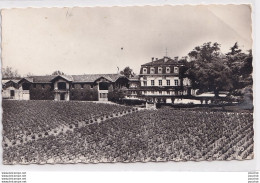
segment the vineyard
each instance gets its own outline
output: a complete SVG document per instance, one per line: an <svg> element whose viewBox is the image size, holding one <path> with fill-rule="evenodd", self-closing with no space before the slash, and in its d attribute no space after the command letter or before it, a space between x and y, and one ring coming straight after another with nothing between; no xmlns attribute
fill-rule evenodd
<svg viewBox="0 0 260 183"><path fill-rule="evenodd" d="M253 127L253 117L252 113L236 113L220 112L177 110L167 108L156 110L138 110L135 108L116 105L85 102L65 102L43 101L3 101L3 160L4 164L59 163L77 163L124 162L172 161L233 160L253 159L253 138L254 134Z"/></svg>

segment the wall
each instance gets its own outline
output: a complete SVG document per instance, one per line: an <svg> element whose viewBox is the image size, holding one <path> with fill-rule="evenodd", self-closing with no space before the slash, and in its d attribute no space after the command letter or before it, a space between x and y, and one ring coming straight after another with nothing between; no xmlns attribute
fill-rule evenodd
<svg viewBox="0 0 260 183"><path fill-rule="evenodd" d="M181 79L180 81L179 77L175 76L168 76L164 77L160 76L147 76L147 80L144 80L142 76L140 79L141 82L141 86L145 86L144 85L143 81L147 81L147 86L152 86L151 84L151 80L154 80L154 86L159 86L159 80L162 80L162 86L167 86L167 80L170 80L170 86L176 86L175 83L175 80L178 80L179 85L177 85L177 86L181 86Z"/></svg>

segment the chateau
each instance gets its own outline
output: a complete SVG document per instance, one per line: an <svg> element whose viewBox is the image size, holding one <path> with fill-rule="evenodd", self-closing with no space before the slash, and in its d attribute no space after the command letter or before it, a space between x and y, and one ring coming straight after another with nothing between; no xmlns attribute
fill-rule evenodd
<svg viewBox="0 0 260 183"><path fill-rule="evenodd" d="M156 59L152 58L151 62L141 65L140 74L132 78L128 78L120 74L96 74L74 75L58 75L36 76L27 77L13 80L2 80L2 95L3 99L30 100L54 100L58 101L63 100L69 101L70 100L97 101L112 101L116 90L125 88L124 89L126 97L132 99L145 99L146 101L155 102L174 103L175 98L182 98L193 94L192 92L190 80L182 72L184 65L176 59L172 59L169 57L164 57L161 59Z"/></svg>
<svg viewBox="0 0 260 183"><path fill-rule="evenodd" d="M183 72L183 67L184 67L183 63L179 62L177 58L173 59L165 56L163 59L152 58L151 62L141 65L140 73L138 78L130 79L130 84L129 91L131 92L132 96L136 95L140 95L147 100L153 102L160 102L173 103L175 98L191 95L191 85L190 81Z"/></svg>

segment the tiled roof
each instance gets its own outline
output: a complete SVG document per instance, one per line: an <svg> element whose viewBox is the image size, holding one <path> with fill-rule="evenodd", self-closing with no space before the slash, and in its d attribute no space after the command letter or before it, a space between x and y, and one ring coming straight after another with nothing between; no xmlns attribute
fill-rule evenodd
<svg viewBox="0 0 260 183"><path fill-rule="evenodd" d="M103 77L109 80L110 81L115 82L118 78L122 77L126 77L120 74L85 74L83 75L54 75L36 76L31 76L28 78L23 78L26 79L29 81L36 83L49 83L58 76L59 76L69 81L76 82L93 82L102 77Z"/></svg>
<svg viewBox="0 0 260 183"><path fill-rule="evenodd" d="M34 83L47 83L52 82L50 81L56 77L58 76L52 75L46 75L44 76L30 76L30 78L32 78Z"/></svg>
<svg viewBox="0 0 260 183"><path fill-rule="evenodd" d="M158 65L165 65L163 64L168 65L176 65L180 64L178 61L174 60L169 57L165 57L163 58L149 62L142 65L143 66Z"/></svg>
<svg viewBox="0 0 260 183"><path fill-rule="evenodd" d="M93 82L102 77L103 77L113 82L115 82L118 78L123 77L124 77L123 75L119 74L87 74L83 75L72 75L73 79L73 82Z"/></svg>

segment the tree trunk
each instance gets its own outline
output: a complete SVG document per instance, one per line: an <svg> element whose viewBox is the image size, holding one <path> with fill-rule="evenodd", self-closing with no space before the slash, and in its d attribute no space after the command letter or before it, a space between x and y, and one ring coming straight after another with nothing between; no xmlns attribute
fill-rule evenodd
<svg viewBox="0 0 260 183"><path fill-rule="evenodd" d="M217 88L214 90L215 98L218 98L219 96L219 89Z"/></svg>

